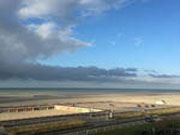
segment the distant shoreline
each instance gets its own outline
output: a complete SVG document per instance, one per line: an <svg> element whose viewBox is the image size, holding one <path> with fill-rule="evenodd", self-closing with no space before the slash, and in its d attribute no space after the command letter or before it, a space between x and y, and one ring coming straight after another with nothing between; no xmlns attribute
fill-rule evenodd
<svg viewBox="0 0 180 135"><path fill-rule="evenodd" d="M101 92L106 93L180 93L180 89L164 89L160 88L162 89L158 89L152 88L154 89L146 88L147 89L143 88L0 88L0 93L3 92L10 92L8 93L15 92L46 92L51 91L66 93L103 93Z"/></svg>

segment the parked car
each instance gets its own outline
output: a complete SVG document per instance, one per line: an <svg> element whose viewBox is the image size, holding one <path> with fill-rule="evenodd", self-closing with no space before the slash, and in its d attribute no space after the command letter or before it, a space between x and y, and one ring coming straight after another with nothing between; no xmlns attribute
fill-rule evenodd
<svg viewBox="0 0 180 135"><path fill-rule="evenodd" d="M145 116L144 119L146 122L154 122L154 118L151 116Z"/></svg>

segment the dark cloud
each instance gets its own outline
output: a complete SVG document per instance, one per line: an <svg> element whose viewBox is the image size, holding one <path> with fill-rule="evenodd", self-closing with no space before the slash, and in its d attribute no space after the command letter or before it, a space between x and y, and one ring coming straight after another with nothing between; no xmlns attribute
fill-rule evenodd
<svg viewBox="0 0 180 135"><path fill-rule="evenodd" d="M37 64L21 64L17 65L0 66L0 79L4 80L5 79L17 79L26 80L31 79L29 80L48 81L120 81L127 77L136 77L137 75L137 70L132 68L122 68L110 69L110 70L94 67L61 67L55 66L57 67L48 66Z"/></svg>
<svg viewBox="0 0 180 135"><path fill-rule="evenodd" d="M176 75L172 75L164 74L160 74L156 73L158 74L150 74L148 75L154 78L162 78L166 79L167 77L167 79L176 78L180 78L180 76Z"/></svg>

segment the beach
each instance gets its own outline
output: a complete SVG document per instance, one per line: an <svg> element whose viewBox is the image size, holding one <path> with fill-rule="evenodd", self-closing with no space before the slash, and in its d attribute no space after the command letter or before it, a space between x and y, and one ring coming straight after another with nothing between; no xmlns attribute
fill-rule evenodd
<svg viewBox="0 0 180 135"><path fill-rule="evenodd" d="M157 109L165 106L158 105L156 101L165 101L164 105L169 106L180 106L180 93L176 92L164 92L166 93L160 92L136 92L138 91L130 92L123 92L117 91L111 92L93 91L85 92L77 91L79 92L71 91L55 91L39 90L41 91L35 90L34 91L28 90L22 91L0 91L0 110L7 107L11 108L15 107L32 106L51 106L58 105L73 106L77 107L84 108L106 110L110 110L114 112L125 112L138 111L142 109L137 106L146 106L147 109ZM70 111L48 110L42 110L38 111L16 112L0 113L0 120L9 120L27 118L32 117L40 117L62 115L69 114L73 114L75 113Z"/></svg>
<svg viewBox="0 0 180 135"><path fill-rule="evenodd" d="M29 90L25 91L0 91L0 107L7 106L13 106L34 105L38 105L46 104L44 105L59 104L74 104L78 103L82 105L83 103L94 102L94 103L99 102L125 102L138 104L139 103L155 104L157 100L158 101L162 100L166 101L167 104L172 105L180 105L180 93L176 92L147 92L110 92L112 93L106 92L97 91L87 92L77 92L71 91L73 92L59 91L50 91L52 90L46 91L48 90L44 91L43 90L39 91L32 91Z"/></svg>

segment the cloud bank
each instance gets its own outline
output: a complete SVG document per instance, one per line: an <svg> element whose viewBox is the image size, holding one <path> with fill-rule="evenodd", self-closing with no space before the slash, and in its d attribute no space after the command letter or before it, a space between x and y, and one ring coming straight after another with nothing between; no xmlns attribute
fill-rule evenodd
<svg viewBox="0 0 180 135"><path fill-rule="evenodd" d="M107 70L105 69L94 67L55 67L36 64L25 64L23 65L16 65L10 66L12 65L5 66L1 66L0 71L1 76L0 77L1 80L12 79L34 80L43 81L91 81L100 82L115 81L119 81L125 78L126 77L133 77L137 76L136 71L137 73L137 69L129 68L119 68Z"/></svg>

